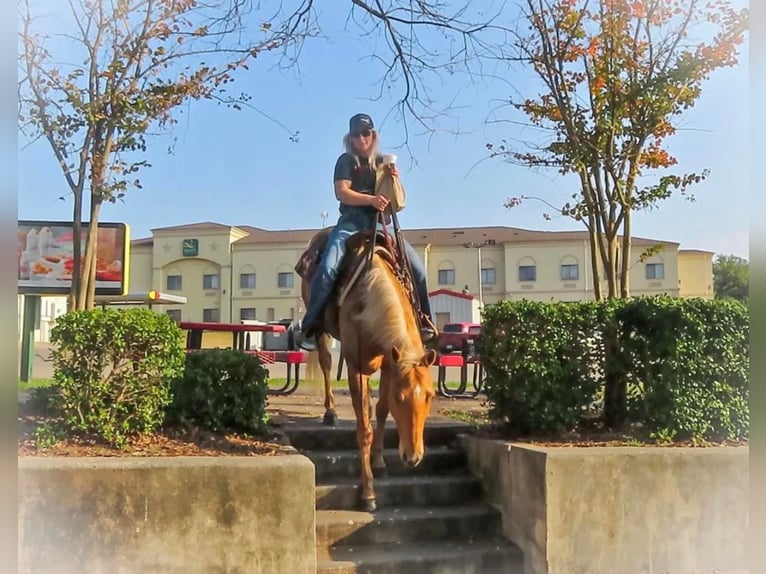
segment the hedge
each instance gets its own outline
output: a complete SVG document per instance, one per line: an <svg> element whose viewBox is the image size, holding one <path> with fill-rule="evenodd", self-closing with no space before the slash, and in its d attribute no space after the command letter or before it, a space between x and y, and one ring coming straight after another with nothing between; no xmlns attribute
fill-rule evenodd
<svg viewBox="0 0 766 574"><path fill-rule="evenodd" d="M482 334L476 342L486 374L486 390L493 419L510 425L517 433L553 435L571 431L600 420L606 428L621 429L627 424L643 426L655 439L732 440L749 437L749 315L747 307L736 301L653 297L601 302L503 302L485 307Z"/></svg>
<svg viewBox="0 0 766 574"><path fill-rule="evenodd" d="M246 354L236 350L214 349L190 353L187 358L185 369L182 375L172 382L172 401L167 410L167 423L200 427L216 432L231 430L261 435L265 430L267 421L266 408L268 388L268 373L257 356Z"/></svg>
<svg viewBox="0 0 766 574"><path fill-rule="evenodd" d="M70 312L58 318L51 332L52 353L55 385L46 398L48 412L56 421L40 430L42 443L53 442L62 435L84 435L96 437L118 446L124 445L130 435L153 431L163 423L165 408L170 402L170 384L183 370L185 355L178 326L166 315L143 309L115 310L109 309Z"/></svg>
<svg viewBox="0 0 766 574"><path fill-rule="evenodd" d="M145 309L73 311L59 317L50 335L53 345L54 385L34 390L31 402L36 411L45 415L49 421L37 429L37 445L44 448L63 438L76 436L104 441L118 447L124 447L131 436L158 431L163 424L201 427L216 432L232 430L255 434L264 433L268 419L266 413L268 374L257 357L230 350L212 350L185 354L180 328L168 316Z"/></svg>

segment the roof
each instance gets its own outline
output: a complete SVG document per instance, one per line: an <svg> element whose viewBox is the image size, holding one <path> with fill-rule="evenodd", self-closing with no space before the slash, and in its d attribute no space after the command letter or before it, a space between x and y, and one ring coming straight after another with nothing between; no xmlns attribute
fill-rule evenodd
<svg viewBox="0 0 766 574"><path fill-rule="evenodd" d="M523 242L555 242L588 241L588 231L542 231L500 226L492 227L439 228L403 230L404 236L414 245L421 245L430 244L442 246L462 245L466 243L481 243L488 239L500 243ZM678 245L678 243L636 237L632 237L632 243L639 245L652 245L657 244Z"/></svg>
<svg viewBox="0 0 766 574"><path fill-rule="evenodd" d="M271 231L260 228L243 225L237 227L250 235L241 239L236 242L237 245L267 244L280 243L293 243L308 244L311 240L320 230L316 229L276 230Z"/></svg>
<svg viewBox="0 0 766 574"><path fill-rule="evenodd" d="M715 252L708 251L704 250L692 249L680 249L678 254L694 254L709 255L714 256Z"/></svg>
<svg viewBox="0 0 766 574"><path fill-rule="evenodd" d="M237 227L235 226L227 225L214 222L199 222L197 223L187 224L165 227L151 229L152 232L177 231L186 231L221 230L229 230Z"/></svg>
<svg viewBox="0 0 766 574"><path fill-rule="evenodd" d="M487 240L494 240L497 244L521 242L557 242L588 241L588 231L542 231L502 226L447 228L419 228L402 230L404 236L411 244L421 246L429 244L441 246L455 246L467 243L481 243ZM209 222L153 229L152 231L178 231L182 230L195 231L217 229L237 229L248 235L234 242L236 246L293 243L306 245L321 229L270 230L246 225L230 226ZM631 242L635 245L667 245L678 246L679 242L633 237ZM145 238L132 241L132 245L152 245L152 238Z"/></svg>
<svg viewBox="0 0 766 574"><path fill-rule="evenodd" d="M143 246L152 246L153 244L153 238L142 238L140 239L133 240L131 241L131 245L132 247Z"/></svg>

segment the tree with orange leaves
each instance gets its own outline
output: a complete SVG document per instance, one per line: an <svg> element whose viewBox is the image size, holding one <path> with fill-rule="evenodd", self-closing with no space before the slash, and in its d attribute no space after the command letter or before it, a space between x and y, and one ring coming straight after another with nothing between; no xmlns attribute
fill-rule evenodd
<svg viewBox="0 0 766 574"><path fill-rule="evenodd" d="M562 174L575 174L579 179L580 191L572 196L573 201L561 207L552 206L563 215L584 223L588 230L596 298L603 298L600 269L604 270L609 298L629 296L629 270L631 266L631 214L636 210L650 207L678 192L686 195L689 187L707 177L708 172L660 175L652 185L639 186L639 180L656 170L670 169L678 163L665 147L666 139L675 133L678 118L698 101L704 83L716 69L735 66L748 26L748 9L734 9L727 0L524 0L519 27L514 33L514 53L502 57L528 63L542 82L542 96L512 102L543 135L540 144L531 149L519 150L504 139L499 145L487 144L492 155L524 166L555 168ZM505 206L512 208L528 197L510 198Z"/></svg>

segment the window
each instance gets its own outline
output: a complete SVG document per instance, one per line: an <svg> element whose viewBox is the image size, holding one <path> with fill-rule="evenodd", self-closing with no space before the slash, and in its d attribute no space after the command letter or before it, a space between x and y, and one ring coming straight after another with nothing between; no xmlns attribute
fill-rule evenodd
<svg viewBox="0 0 766 574"><path fill-rule="evenodd" d="M278 275L278 287L282 289L289 289L293 288L294 284L294 274L291 272L279 272Z"/></svg>
<svg viewBox="0 0 766 574"><path fill-rule="evenodd" d="M449 324L445 325L442 329L442 332L447 333L462 333L463 329L463 328L462 324L458 323L453 323L455 324Z"/></svg>
<svg viewBox="0 0 766 574"><path fill-rule="evenodd" d="M206 309L203 309L203 322L211 322L215 323L220 322L220 310L216 308L210 308Z"/></svg>
<svg viewBox="0 0 766 574"><path fill-rule="evenodd" d="M496 272L494 268L482 268L481 271L481 281L483 285L494 285L496 282Z"/></svg>
<svg viewBox="0 0 766 574"><path fill-rule="evenodd" d="M203 289L210 290L215 290L219 289L219 285L220 283L218 274L204 274L203 277Z"/></svg>
<svg viewBox="0 0 766 574"><path fill-rule="evenodd" d="M455 273L454 269L446 269L438 271L438 285L455 285Z"/></svg>
<svg viewBox="0 0 766 574"><path fill-rule="evenodd" d="M182 311L179 309L174 309L172 310L167 310L167 314L173 321L177 323L181 322L182 318Z"/></svg>
<svg viewBox="0 0 766 574"><path fill-rule="evenodd" d="M240 273L240 289L255 289L256 285L256 277L255 273Z"/></svg>
<svg viewBox="0 0 766 574"><path fill-rule="evenodd" d="M182 275L168 275L166 279L166 289L169 291L178 291L182 289Z"/></svg>
<svg viewBox="0 0 766 574"><path fill-rule="evenodd" d="M646 265L646 278L650 280L660 280L665 278L664 270L664 263L650 263Z"/></svg>
<svg viewBox="0 0 766 574"><path fill-rule="evenodd" d="M522 265L518 267L518 278L520 282L536 281L536 265Z"/></svg>
<svg viewBox="0 0 766 574"><path fill-rule="evenodd" d="M240 308L240 320L256 320L256 308Z"/></svg>
<svg viewBox="0 0 766 574"><path fill-rule="evenodd" d="M562 264L560 268L560 276L562 281L573 281L579 279L579 264Z"/></svg>
<svg viewBox="0 0 766 574"><path fill-rule="evenodd" d="M271 322L275 320L275 309L273 308L268 308L267 311L267 322Z"/></svg>

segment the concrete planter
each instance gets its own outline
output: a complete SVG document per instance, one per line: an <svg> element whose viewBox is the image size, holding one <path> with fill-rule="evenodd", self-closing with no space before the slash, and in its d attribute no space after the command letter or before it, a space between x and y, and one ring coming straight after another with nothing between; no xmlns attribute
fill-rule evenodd
<svg viewBox="0 0 766 574"><path fill-rule="evenodd" d="M545 448L461 435L460 440L466 452L471 471L482 480L488 500L503 513L503 534L523 550L526 574L704 574L747 573L749 525L749 448L639 448L635 447Z"/></svg>
<svg viewBox="0 0 766 574"><path fill-rule="evenodd" d="M92 458L19 458L18 493L19 572L74 573L208 573L217 572L314 574L316 570L315 539L315 491L314 466L305 456L293 455L266 457Z"/></svg>

